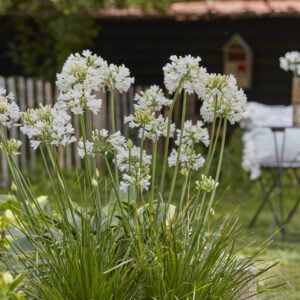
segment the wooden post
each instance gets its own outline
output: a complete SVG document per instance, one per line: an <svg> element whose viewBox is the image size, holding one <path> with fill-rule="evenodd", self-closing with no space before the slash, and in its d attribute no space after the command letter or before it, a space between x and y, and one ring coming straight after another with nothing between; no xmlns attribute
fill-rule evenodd
<svg viewBox="0 0 300 300"><path fill-rule="evenodd" d="M296 126L300 126L300 77L298 77L294 76L292 82L292 98L293 116L293 125Z"/></svg>

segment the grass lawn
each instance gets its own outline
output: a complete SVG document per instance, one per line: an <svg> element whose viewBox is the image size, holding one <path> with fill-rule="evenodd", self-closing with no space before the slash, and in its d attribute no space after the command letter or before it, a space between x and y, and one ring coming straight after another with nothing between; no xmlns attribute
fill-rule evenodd
<svg viewBox="0 0 300 300"><path fill-rule="evenodd" d="M268 260L272 259L279 262L275 267L268 272L269 276L273 277L268 280L268 285L284 284L283 286L260 296L259 299L287 299L291 300L296 299L300 299L300 242L297 243L293 242L279 241L280 234L278 233L274 235L273 240L266 250L262 258ZM240 244L244 246L247 245L244 251L253 251L256 247L269 238L272 232L275 232L271 228L272 220L271 213L267 207L263 211L258 220L255 226L250 229L249 230L248 225L255 211L255 209L259 203L259 199L250 197L247 194L243 197L232 194L227 194L220 202L216 210L217 214L220 215L224 213L232 212L232 218L237 217L241 225L241 239ZM298 219L296 215L294 219Z"/></svg>
<svg viewBox="0 0 300 300"><path fill-rule="evenodd" d="M269 205L265 206L254 227L249 228L249 223L261 202L262 194L260 186L257 181L251 182L248 176L241 168L242 145L241 140L242 131L236 130L231 137L225 153L223 173L223 188L230 186L229 189L223 198L220 199L215 211L220 217L222 214L231 213L231 218L238 218L241 228L241 240L238 242L244 247L244 252L251 251L268 239L270 239L270 243L261 259L278 261L278 264L268 272L271 277L264 286L282 284L283 286L260 296L259 299L284 299L289 300L300 299L300 224L299 220L300 210L300 206L287 228L289 232L299 232L298 242L286 241L280 240L281 236L277 226L272 226L272 215ZM282 197L285 211L284 215L287 216L287 210L291 208L295 199L300 196L300 190L296 183L294 173L288 171L283 178L284 187ZM269 182L270 178L269 173L263 173L264 182ZM276 205L277 201L273 192L272 197L272 202Z"/></svg>

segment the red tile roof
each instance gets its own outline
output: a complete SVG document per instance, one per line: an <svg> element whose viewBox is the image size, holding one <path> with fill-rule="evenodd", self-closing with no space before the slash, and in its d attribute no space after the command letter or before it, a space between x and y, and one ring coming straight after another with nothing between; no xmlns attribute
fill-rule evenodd
<svg viewBox="0 0 300 300"><path fill-rule="evenodd" d="M180 21L189 20L197 20L201 19L208 20L218 18L246 18L269 17L300 17L300 0L212 0L208 1L188 2L181 2L172 4L165 14L156 12L150 13L144 13L140 8L116 9L105 9L98 11L95 15L100 18L133 19L152 18L150 19L161 18L168 18Z"/></svg>

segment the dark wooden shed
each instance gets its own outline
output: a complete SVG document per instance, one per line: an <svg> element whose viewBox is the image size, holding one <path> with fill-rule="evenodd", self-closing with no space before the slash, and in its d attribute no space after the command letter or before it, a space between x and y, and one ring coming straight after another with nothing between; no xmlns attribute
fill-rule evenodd
<svg viewBox="0 0 300 300"><path fill-rule="evenodd" d="M167 14L144 14L137 9L117 10L106 10L95 14L98 23L101 27L101 32L94 46L95 51L111 61L128 65L135 77L138 84L146 85L154 83L162 83L162 67L167 61L171 54L183 55L188 54L202 56L203 64L211 72L223 72L223 46L236 33L243 37L253 51L253 86L247 92L250 100L273 104L290 104L290 96L291 75L285 72L279 68L279 57L287 51L300 49L300 1L290 0L272 0L220 1L173 4Z"/></svg>

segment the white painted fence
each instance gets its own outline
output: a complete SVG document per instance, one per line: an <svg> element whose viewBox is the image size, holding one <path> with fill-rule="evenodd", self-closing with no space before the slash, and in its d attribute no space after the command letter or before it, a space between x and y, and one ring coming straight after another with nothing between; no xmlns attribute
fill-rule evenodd
<svg viewBox="0 0 300 300"><path fill-rule="evenodd" d="M38 107L39 103L46 104L53 104L58 93L54 86L51 82L33 78L15 77L10 77L6 78L0 76L0 85L6 88L8 92L11 92L15 95L17 103L23 111L29 108L34 108ZM116 93L115 97L116 129L121 131L127 138L129 134L128 126L123 124L123 117L129 115L133 110L133 99L135 93L144 89L146 87L136 86L131 88L128 92L121 95ZM37 154L30 146L26 137L19 132L16 127L12 127L8 134L11 137L22 140L21 155L16 158L17 163L20 164L21 168L25 171L35 166L37 159ZM93 120L95 128L101 129L102 128L110 129L111 126L108 99L105 94L99 95L103 101L101 111ZM76 152L75 145L69 145L66 150L63 158L62 156L61 164L68 168L76 167L81 168L81 161ZM7 186L9 183L9 175L7 162L2 152L0 155L0 186ZM197 113L196 98L192 95L188 101L187 116L193 119ZM181 114L181 103L179 100L174 112L174 118L177 124ZM74 125L77 136L79 131L79 121L75 116L74 121Z"/></svg>

